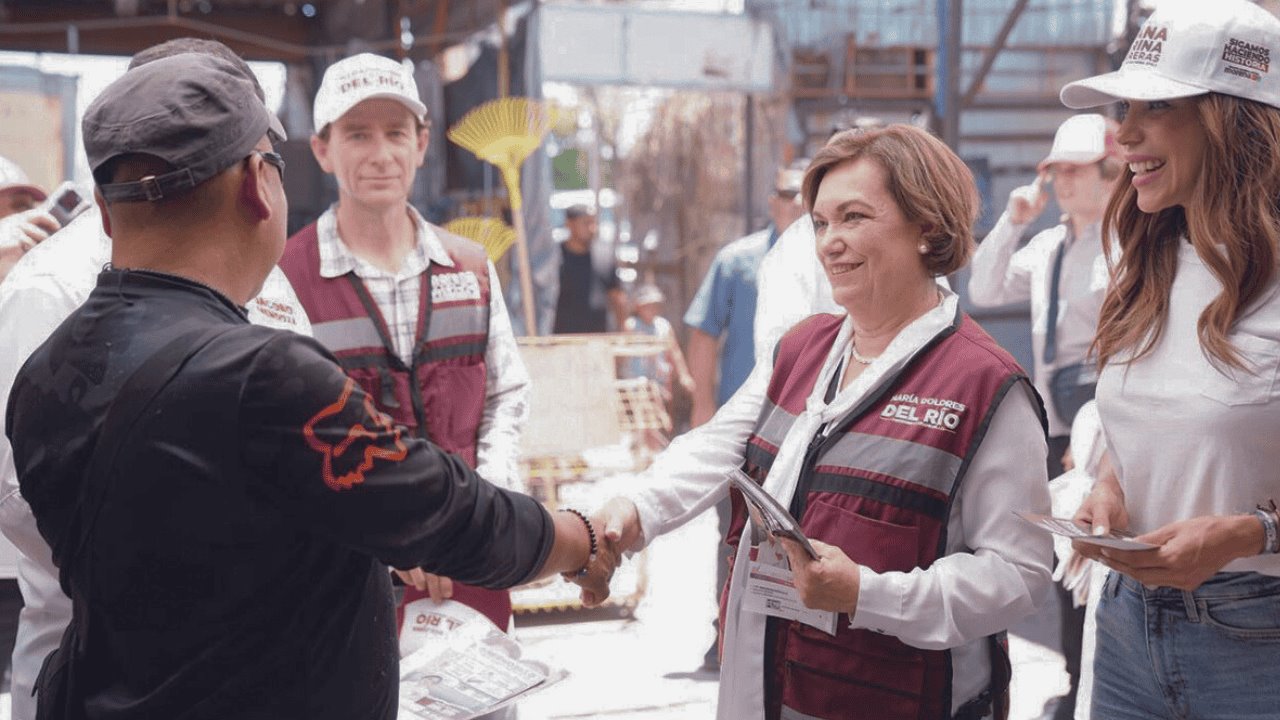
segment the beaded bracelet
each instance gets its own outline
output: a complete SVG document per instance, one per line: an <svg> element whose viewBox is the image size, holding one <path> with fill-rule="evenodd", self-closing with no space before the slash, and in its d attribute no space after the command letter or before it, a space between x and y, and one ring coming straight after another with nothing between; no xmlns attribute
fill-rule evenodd
<svg viewBox="0 0 1280 720"><path fill-rule="evenodd" d="M1265 537L1263 552L1272 554L1280 553L1280 513L1274 500L1270 500L1268 506L1258 505L1255 514L1263 524Z"/></svg>
<svg viewBox="0 0 1280 720"><path fill-rule="evenodd" d="M578 510L571 508L561 508L560 511L573 514L581 520L586 528L589 540L589 556L586 564L576 572L576 577L583 577L588 573L588 568L595 560L597 556L598 550L597 538L591 523L585 514Z"/></svg>

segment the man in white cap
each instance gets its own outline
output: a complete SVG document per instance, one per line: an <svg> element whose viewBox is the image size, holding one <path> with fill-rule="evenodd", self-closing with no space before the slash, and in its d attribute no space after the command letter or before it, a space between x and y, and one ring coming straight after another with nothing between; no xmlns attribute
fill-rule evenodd
<svg viewBox="0 0 1280 720"><path fill-rule="evenodd" d="M527 414L529 377L518 352L496 272L480 245L428 223L407 200L418 168L422 166L430 137L427 115L411 72L397 61L365 52L330 65L315 99L312 150L322 169L337 179L339 202L290 239L281 263L313 323L316 338L337 356L347 374L371 395L379 409L416 434L464 457L484 478L509 489L519 488L517 460L520 433ZM511 604L509 593L455 584L450 579L415 570L398 573L409 586L404 603L429 595L438 602L450 597L481 611L503 630L510 624Z"/></svg>
<svg viewBox="0 0 1280 720"><path fill-rule="evenodd" d="M46 193L39 187L31 183L23 170L9 159L0 155L0 282L4 279L12 268L25 253L58 229L59 225L53 217L37 206L46 199Z"/></svg>
<svg viewBox="0 0 1280 720"><path fill-rule="evenodd" d="M1114 123L1098 114L1071 116L1057 130L1050 154L1039 163L1036 181L1012 191L1005 211L972 257L968 293L975 306L992 306L1030 301L1034 360L1034 385L1044 400L1049 421L1049 478L1060 476L1074 414L1092 397L1097 374L1086 356L1093 339L1103 292L1094 275L1102 270L1101 219L1115 181L1122 169L1114 136ZM1055 718L1073 718L1079 665L1083 610L1072 608L1071 595L1056 585L1063 603L1062 644L1072 688L1059 704ZM1043 211L1049 198L1042 187L1051 181L1063 222L1037 234L1020 250L1018 244L1028 227Z"/></svg>

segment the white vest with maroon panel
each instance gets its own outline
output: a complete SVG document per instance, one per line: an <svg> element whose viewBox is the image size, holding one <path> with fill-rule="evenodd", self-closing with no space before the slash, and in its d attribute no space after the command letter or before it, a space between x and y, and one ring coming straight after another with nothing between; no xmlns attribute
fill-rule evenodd
<svg viewBox="0 0 1280 720"><path fill-rule="evenodd" d="M791 507L808 535L841 548L854 561L879 573L927 568L945 552L951 505L998 405L1011 389L1035 394L1023 369L968 317L957 311L956 321L922 348L903 369L885 378L838 422L834 433L816 436L806 453ZM852 707L878 720L947 720L952 711L950 652L918 650L890 636L841 624L835 638L800 623L770 619L767 632L764 689L766 719L801 720L847 718ZM746 448L744 469L762 484L796 418L803 412L841 328L843 317L819 314L801 323L780 341L765 404ZM1007 677L1003 652L993 653L993 695L1002 698ZM728 542L736 547L746 521L740 497L734 492L734 519Z"/></svg>

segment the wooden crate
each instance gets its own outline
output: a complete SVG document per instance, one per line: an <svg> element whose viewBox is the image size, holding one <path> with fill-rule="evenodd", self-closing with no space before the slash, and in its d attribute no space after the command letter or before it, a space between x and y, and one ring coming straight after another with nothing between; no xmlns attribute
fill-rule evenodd
<svg viewBox="0 0 1280 720"><path fill-rule="evenodd" d="M844 94L853 98L882 99L931 100L934 93L934 51L930 48L915 46L859 46L854 36L849 36L846 43L846 65Z"/></svg>
<svg viewBox="0 0 1280 720"><path fill-rule="evenodd" d="M828 53L810 49L798 48L793 51L791 84L793 98L821 98L832 94L831 81L831 60Z"/></svg>

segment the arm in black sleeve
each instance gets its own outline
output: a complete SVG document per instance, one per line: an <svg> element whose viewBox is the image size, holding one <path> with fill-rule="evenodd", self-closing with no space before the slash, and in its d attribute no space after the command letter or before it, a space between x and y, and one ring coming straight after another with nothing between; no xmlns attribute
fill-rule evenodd
<svg viewBox="0 0 1280 720"><path fill-rule="evenodd" d="M418 567L468 583L489 587L508 587L532 580L546 560L554 540L553 522L544 508L530 497L493 486L471 470L464 461L409 433L375 408L370 398L343 373L330 354L314 341L289 333L279 333L258 351L241 391L240 415L246 464L259 471L257 490L307 528L399 568Z"/></svg>

